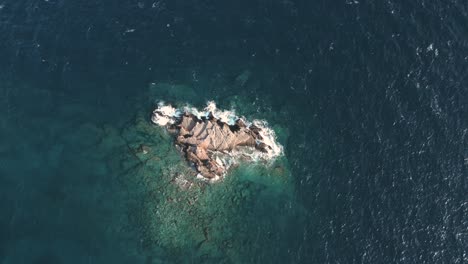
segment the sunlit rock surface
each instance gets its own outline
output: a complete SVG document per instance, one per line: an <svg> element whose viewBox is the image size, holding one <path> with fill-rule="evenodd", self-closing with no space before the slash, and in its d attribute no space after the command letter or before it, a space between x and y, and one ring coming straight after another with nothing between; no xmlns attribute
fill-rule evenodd
<svg viewBox="0 0 468 264"><path fill-rule="evenodd" d="M183 111L179 110L169 106L161 104L153 113L152 121L156 124L167 127L169 131L175 134L175 142L181 149L188 161L192 163L199 174L203 177L209 179L215 179L224 175L231 165L235 163L235 159L242 158L249 158L253 160L274 158L281 153L282 147L275 140L274 132L258 121L248 124L231 112L227 111L218 112L213 102L209 102L204 113L192 108L187 108Z"/></svg>

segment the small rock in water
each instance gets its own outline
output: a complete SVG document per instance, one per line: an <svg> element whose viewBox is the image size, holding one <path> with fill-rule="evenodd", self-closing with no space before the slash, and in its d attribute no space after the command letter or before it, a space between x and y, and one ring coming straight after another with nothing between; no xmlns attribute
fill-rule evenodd
<svg viewBox="0 0 468 264"><path fill-rule="evenodd" d="M150 150L150 148L149 147L144 145L140 145L138 149L138 153L139 152L143 154L148 154Z"/></svg>

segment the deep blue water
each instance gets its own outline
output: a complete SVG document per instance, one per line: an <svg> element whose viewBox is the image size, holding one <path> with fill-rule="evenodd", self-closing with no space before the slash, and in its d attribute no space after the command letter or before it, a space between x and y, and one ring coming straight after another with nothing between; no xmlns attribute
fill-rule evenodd
<svg viewBox="0 0 468 264"><path fill-rule="evenodd" d="M288 116L282 119L290 131L285 150L295 182L297 205L304 209L308 220L289 224L291 234L258 247L257 257L249 259L251 263L454 263L468 263L468 2L455 0L433 1L294 1L195 1L132 1L0 0L0 263L28 262L41 263L132 263L138 259L129 252L140 245L137 238L114 238L106 226L120 215L113 205L122 202L113 196L119 187L110 187L94 200L85 192L98 186L113 186L111 173L99 173L90 165L92 158L81 157L80 153L92 139L71 135L84 123L110 124L120 127L137 114L133 104L143 96L151 82L182 82L194 87L197 95L193 104L212 98L222 103L224 98L239 94L265 102L275 114L287 110ZM251 71L254 84L243 86L225 86L223 80L233 80L247 68ZM146 259L146 263L176 261L162 248L159 255Z"/></svg>

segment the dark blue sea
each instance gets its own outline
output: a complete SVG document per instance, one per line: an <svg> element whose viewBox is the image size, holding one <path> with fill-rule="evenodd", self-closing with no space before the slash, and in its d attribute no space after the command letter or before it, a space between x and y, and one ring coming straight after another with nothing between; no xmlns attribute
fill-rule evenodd
<svg viewBox="0 0 468 264"><path fill-rule="evenodd" d="M383 0L240 0L234 1L184 0L0 0L0 264L138 263L468 263L468 0ZM167 132L151 123L151 114L158 101L202 107L211 99L222 109L232 109L246 117L266 120L284 147L284 154L275 165L239 165L221 182L181 181L190 170Z"/></svg>

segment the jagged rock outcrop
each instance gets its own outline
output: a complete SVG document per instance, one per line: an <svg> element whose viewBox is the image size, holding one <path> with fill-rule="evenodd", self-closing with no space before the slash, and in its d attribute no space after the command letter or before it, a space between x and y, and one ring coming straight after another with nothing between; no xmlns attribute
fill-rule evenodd
<svg viewBox="0 0 468 264"><path fill-rule="evenodd" d="M210 179L224 174L226 170L225 165L214 157L214 153L222 153L226 154L240 147L249 147L254 148L258 151L267 152L270 147L261 141L260 129L254 125L247 127L241 119L237 120L234 125L230 125L215 118L211 113L206 117L199 118L191 113L185 113L178 118L174 124L170 125L169 130L176 134L176 142L182 149L189 161L193 163L198 172L204 177Z"/></svg>

